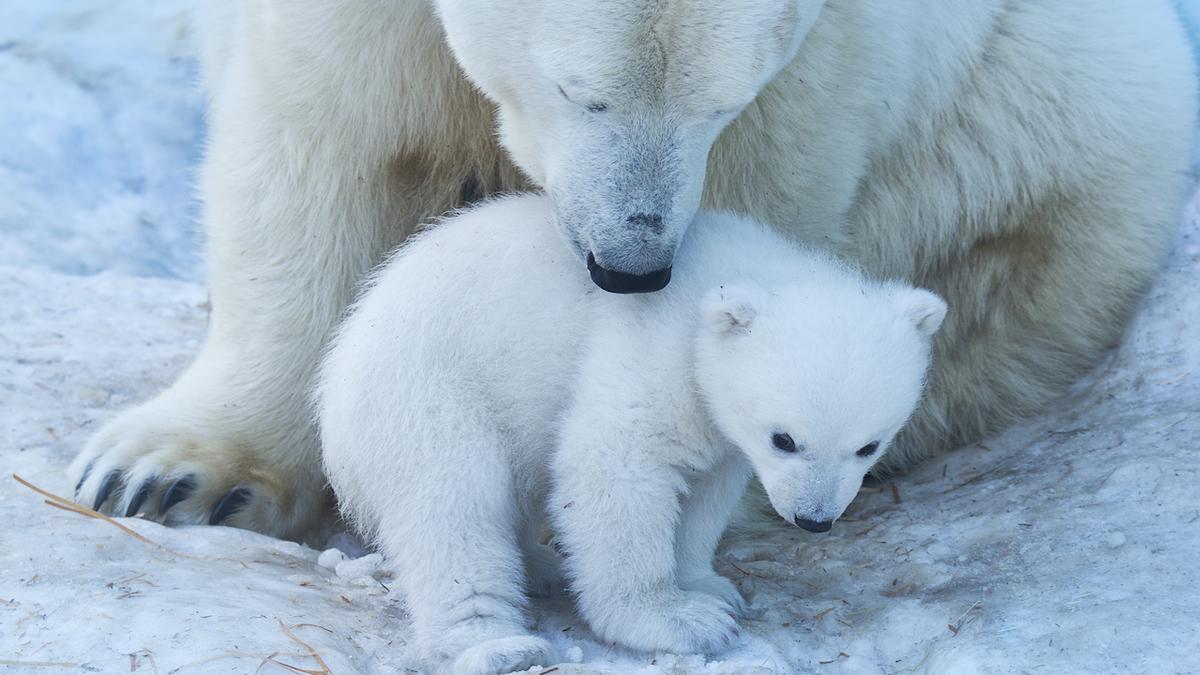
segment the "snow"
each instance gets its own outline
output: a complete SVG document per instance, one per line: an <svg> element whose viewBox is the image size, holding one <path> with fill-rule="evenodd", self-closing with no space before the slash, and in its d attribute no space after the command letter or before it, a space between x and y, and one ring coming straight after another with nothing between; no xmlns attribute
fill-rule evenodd
<svg viewBox="0 0 1200 675"><path fill-rule="evenodd" d="M195 84L197 68L186 15L189 2L62 0L47 2L5 0L0 6L0 174L0 259L11 264L45 264L65 273L92 274L106 269L143 276L173 276L199 281L203 278L191 185L203 131L202 96Z"/></svg>
<svg viewBox="0 0 1200 675"><path fill-rule="evenodd" d="M1188 209L1175 250L1123 343L1058 406L1035 419L922 467L892 485L862 495L828 536L783 527L731 533L717 564L751 599L754 611L736 647L717 656L642 654L599 643L580 622L566 596L533 603L534 627L559 647L559 673L788 673L1200 671L1200 595L1193 580L1200 555L1200 452L1200 340L1193 330L1200 311L1200 201L1198 196ZM187 2L4 2L0 10L0 306L0 456L6 469L60 495L70 493L62 468L97 425L168 384L198 350L206 326L205 296L189 185L203 128L184 16ZM389 673L420 668L409 646L405 607L379 559L342 534L323 552L228 527L167 529L148 521L120 520L156 544L149 545L103 522L55 509L6 475L0 478L0 672L74 672L285 672L277 661L312 670L319 664L281 625L313 648L333 672Z"/></svg>

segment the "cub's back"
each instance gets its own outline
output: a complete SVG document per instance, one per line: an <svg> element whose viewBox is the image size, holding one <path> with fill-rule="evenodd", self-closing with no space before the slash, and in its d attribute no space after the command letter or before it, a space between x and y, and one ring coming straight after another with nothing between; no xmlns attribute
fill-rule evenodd
<svg viewBox="0 0 1200 675"><path fill-rule="evenodd" d="M578 331L585 317L581 304L595 292L583 263L571 255L555 229L548 201L541 196L527 195L497 199L460 214L412 238L372 275L335 339L322 373L325 407L340 405L334 398L354 397L366 406L365 393L410 408L438 387L464 387L463 395L480 395L498 407L519 406L513 413L529 422L558 404L574 366Z"/></svg>

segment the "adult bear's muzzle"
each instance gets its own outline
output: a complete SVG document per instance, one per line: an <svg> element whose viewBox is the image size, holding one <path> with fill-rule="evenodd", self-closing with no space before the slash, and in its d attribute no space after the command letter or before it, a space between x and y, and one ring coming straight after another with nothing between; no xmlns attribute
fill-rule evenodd
<svg viewBox="0 0 1200 675"><path fill-rule="evenodd" d="M596 262L594 254L588 252L587 265L591 278L595 284L603 290L612 293L624 294L656 292L666 287L671 279L672 266L642 274L636 274L620 272L607 269L601 266Z"/></svg>

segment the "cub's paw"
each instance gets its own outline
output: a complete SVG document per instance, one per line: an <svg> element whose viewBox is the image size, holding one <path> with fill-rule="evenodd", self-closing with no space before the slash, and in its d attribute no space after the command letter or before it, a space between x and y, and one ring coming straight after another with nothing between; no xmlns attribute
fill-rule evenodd
<svg viewBox="0 0 1200 675"><path fill-rule="evenodd" d="M719 598L729 605L736 617L743 618L748 615L750 606L732 581L714 572L704 575L679 581L680 588L689 591L702 592Z"/></svg>
<svg viewBox="0 0 1200 675"><path fill-rule="evenodd" d="M455 658L452 665L444 672L465 675L496 675L526 670L535 666L548 666L557 661L553 648L545 639L531 635L520 635L487 640L468 648Z"/></svg>
<svg viewBox="0 0 1200 675"><path fill-rule="evenodd" d="M735 610L724 600L705 592L677 590L671 592L641 596L624 607L610 607L588 613L596 616L588 618L592 628L604 638L632 648L647 651L662 651L682 654L719 652L733 645L739 637L739 630L734 616Z"/></svg>
<svg viewBox="0 0 1200 675"><path fill-rule="evenodd" d="M215 414L203 415L194 410L178 410L154 400L144 406L127 411L99 430L87 443L67 471L75 487L75 500L102 513L119 516L141 516L169 524L226 524L283 537L299 537L318 521L327 497L315 458L307 471L298 455L281 462L237 432L236 425Z"/></svg>

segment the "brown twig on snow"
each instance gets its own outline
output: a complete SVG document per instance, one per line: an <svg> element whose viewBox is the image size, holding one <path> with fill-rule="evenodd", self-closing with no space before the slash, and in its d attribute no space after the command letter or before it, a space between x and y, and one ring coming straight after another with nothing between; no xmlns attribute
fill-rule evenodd
<svg viewBox="0 0 1200 675"><path fill-rule="evenodd" d="M61 503L47 499L43 502L49 506L73 513L105 521L113 525L133 538L171 554L190 557L183 553L172 550L152 540L104 515L81 506Z"/></svg>
<svg viewBox="0 0 1200 675"><path fill-rule="evenodd" d="M311 675L331 675L331 671L326 663L320 655L311 645L297 637L278 617L277 621L284 634L292 640L309 651L309 656L316 661L322 670L306 670L292 667L277 661L275 662L288 667L296 672L305 673Z"/></svg>
<svg viewBox="0 0 1200 675"><path fill-rule="evenodd" d="M140 666L140 658L144 656L149 662L153 675L159 675L159 671L153 653L148 649L145 649L129 654L131 661L131 672L136 672Z"/></svg>
<svg viewBox="0 0 1200 675"><path fill-rule="evenodd" d="M46 498L44 502L48 505L63 510L106 522L132 537L142 542L169 554L185 558L197 560L223 560L237 562L244 567L248 567L245 562L234 558L201 556L174 550L148 538L129 527L106 515L87 507L68 500L35 485L15 473L11 477L21 484Z"/></svg>
<svg viewBox="0 0 1200 675"><path fill-rule="evenodd" d="M285 669L291 672L303 675L322 675L329 671L320 671L300 668L287 663L276 658L275 653L263 658L264 665L269 662Z"/></svg>
<svg viewBox="0 0 1200 675"><path fill-rule="evenodd" d="M875 529L879 526L878 522L872 524L866 528L856 533L855 532L855 536L864 536L869 533Z"/></svg>
<svg viewBox="0 0 1200 675"><path fill-rule="evenodd" d="M744 575L754 577L762 578L761 576L753 573L744 569L731 561L730 560L730 565L735 569L740 572Z"/></svg>
<svg viewBox="0 0 1200 675"><path fill-rule="evenodd" d="M127 534L144 543L169 551L160 544L149 539L132 529L120 523L109 517L94 510L70 501L34 485L16 474L12 474L13 479L30 489L46 497L45 503L54 507L110 523Z"/></svg>
<svg viewBox="0 0 1200 675"><path fill-rule="evenodd" d="M850 655L844 652L839 652L839 654L832 659L824 661L817 661L821 665L827 665L832 664L836 662L842 658L849 658Z"/></svg>
<svg viewBox="0 0 1200 675"><path fill-rule="evenodd" d="M964 626L964 619L973 611L980 606L981 601L976 601L952 623L948 624L948 628L952 634L952 636L956 636Z"/></svg>
<svg viewBox="0 0 1200 675"><path fill-rule="evenodd" d="M1061 482L1069 476L1073 471L1073 464L1069 461L1067 463L1067 467L1063 474L1059 477L1057 482Z"/></svg>

